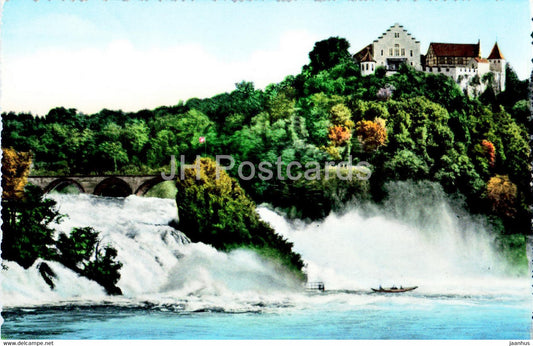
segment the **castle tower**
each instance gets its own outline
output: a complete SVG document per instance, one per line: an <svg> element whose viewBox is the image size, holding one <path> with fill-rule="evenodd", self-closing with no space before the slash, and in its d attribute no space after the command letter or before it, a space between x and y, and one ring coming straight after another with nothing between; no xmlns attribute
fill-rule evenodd
<svg viewBox="0 0 533 346"><path fill-rule="evenodd" d="M494 75L495 88L497 93L504 91L505 87L505 69L506 63L505 59L498 46L497 41L494 45L490 54L488 57L489 62L490 70Z"/></svg>
<svg viewBox="0 0 533 346"><path fill-rule="evenodd" d="M369 49L360 61L360 65L361 75L364 76L375 73L374 72L376 67L376 62L374 59Z"/></svg>

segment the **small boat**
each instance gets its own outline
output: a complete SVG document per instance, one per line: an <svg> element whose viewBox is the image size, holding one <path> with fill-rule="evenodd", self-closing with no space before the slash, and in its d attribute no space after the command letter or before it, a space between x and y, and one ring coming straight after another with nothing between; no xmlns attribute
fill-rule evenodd
<svg viewBox="0 0 533 346"><path fill-rule="evenodd" d="M418 286L406 287L402 287L398 288L394 286L389 288L382 288L381 285L378 289L372 288L371 288L373 292L386 293L399 293L404 292L411 291L417 288L418 288Z"/></svg>

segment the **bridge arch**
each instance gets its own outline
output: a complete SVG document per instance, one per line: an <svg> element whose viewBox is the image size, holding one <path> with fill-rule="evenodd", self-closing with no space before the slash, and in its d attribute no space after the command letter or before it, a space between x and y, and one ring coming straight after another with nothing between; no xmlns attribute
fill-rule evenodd
<svg viewBox="0 0 533 346"><path fill-rule="evenodd" d="M132 187L122 179L115 177L110 177L103 180L95 186L93 194L96 195L110 197L126 197L132 194Z"/></svg>
<svg viewBox="0 0 533 346"><path fill-rule="evenodd" d="M63 186L73 185L77 187L80 193L85 193L85 191L81 184L75 180L70 178L59 178L53 181L44 188L43 191L45 194L51 192L51 191L60 187Z"/></svg>
<svg viewBox="0 0 533 346"><path fill-rule="evenodd" d="M135 195L139 196L143 196L147 192L153 187L158 184L164 181L166 181L160 176L161 175L157 176L152 179L146 181L139 186L135 192Z"/></svg>

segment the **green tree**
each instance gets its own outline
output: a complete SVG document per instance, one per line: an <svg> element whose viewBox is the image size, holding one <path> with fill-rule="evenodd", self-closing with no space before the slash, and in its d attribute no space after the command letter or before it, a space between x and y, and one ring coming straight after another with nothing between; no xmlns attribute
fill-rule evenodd
<svg viewBox="0 0 533 346"><path fill-rule="evenodd" d="M425 161L423 160L410 150L404 149L397 152L391 159L384 163L384 170L389 178L392 180L399 180L416 179L414 180L426 179L429 171L429 168Z"/></svg>
<svg viewBox="0 0 533 346"><path fill-rule="evenodd" d="M155 136L150 140L148 144L147 155L147 165L151 167L160 167L165 165L169 162L171 155L176 155L180 154L174 131L165 129L164 129L157 132Z"/></svg>
<svg viewBox="0 0 533 346"><path fill-rule="evenodd" d="M55 201L50 199L44 198L39 188L32 186L27 186L23 198L19 199L8 200L2 199L2 231L3 235L2 246L2 259L15 261L24 268L29 268L39 258L48 259L52 259L54 255L54 251L53 246L55 242L53 237L54 229L50 227L54 223L59 223L61 216L57 210Z"/></svg>
<svg viewBox="0 0 533 346"><path fill-rule="evenodd" d="M119 164L126 164L129 160L126 149L122 145L121 138L123 134L123 128L114 122L108 122L102 130L98 140L98 148L99 156L104 159L104 163L99 163L97 167L101 170L108 170L113 169L114 172L118 172ZM112 166L108 163L112 162Z"/></svg>
<svg viewBox="0 0 533 346"><path fill-rule="evenodd" d="M200 169L197 173L194 168L185 169L185 179L177 179L178 194L176 198L179 206L180 222L180 228L185 230L191 240L207 243L220 250L229 250L239 247L258 248L260 253L264 252L275 253L284 264L301 275L300 271L303 265L300 256L292 251L292 244L276 234L270 226L260 219L255 209L255 204L246 194L235 179L231 178L224 170L220 169L217 176L217 164L209 158L202 158L200 162Z"/></svg>
<svg viewBox="0 0 533 346"><path fill-rule="evenodd" d="M502 105L504 105L509 111L518 101L528 99L528 92L529 94L528 86L529 84L527 79L522 81L518 76L514 70L508 62L505 69L505 90L500 94L498 98Z"/></svg>
<svg viewBox="0 0 533 346"><path fill-rule="evenodd" d="M290 117L295 111L294 107L295 105L295 100L288 97L286 93L282 92L272 97L268 102L268 106L270 115L273 122L280 119L286 119Z"/></svg>
<svg viewBox="0 0 533 346"><path fill-rule="evenodd" d="M119 271L122 267L122 263L116 261L117 254L117 250L108 245L104 247L103 251L97 247L95 250L95 259L87 264L84 274L87 278L91 279L97 282L105 288L108 294L113 295L122 295L122 292L120 288L116 286L121 276Z"/></svg>
<svg viewBox="0 0 533 346"><path fill-rule="evenodd" d="M70 136L65 139L65 148L68 160L69 160L69 169L70 173L89 173L91 165L95 161L94 157L96 149L95 134L93 130L87 128L82 130L72 129L70 133Z"/></svg>
<svg viewBox="0 0 533 346"><path fill-rule="evenodd" d="M142 152L142 151L149 140L150 129L148 128L146 124L143 120L134 119L126 123L122 134L124 143L127 143L132 153L138 153Z"/></svg>
<svg viewBox="0 0 533 346"><path fill-rule="evenodd" d="M346 39L337 37L331 37L329 38L315 43L313 50L309 53L310 63L307 67L311 74L316 75L321 71L329 69L339 64L351 60L351 55L348 50L350 46L349 42Z"/></svg>
<svg viewBox="0 0 533 346"><path fill-rule="evenodd" d="M530 131L532 131L533 129L528 119L531 115L531 113L529 107L529 100L525 99L524 100L520 100L515 103L512 108L510 112L513 118L514 119L515 119L518 124L522 124L523 125Z"/></svg>
<svg viewBox="0 0 533 346"><path fill-rule="evenodd" d="M86 227L82 228L73 228L69 237L64 233L60 233L57 241L56 246L59 251L59 257L62 263L68 267L82 270L87 265L94 251L94 249L98 241L98 233L90 227Z"/></svg>
<svg viewBox="0 0 533 346"><path fill-rule="evenodd" d="M113 171L118 173L118 163L124 164L128 162L128 156L125 150L122 146L122 143L117 141L111 142L107 141L99 144L98 148L102 155L104 157L112 159L113 165Z"/></svg>
<svg viewBox="0 0 533 346"><path fill-rule="evenodd" d="M97 282L105 288L108 294L114 295L118 295L122 294L121 290L116 285L121 276L119 271L122 267L122 263L116 261L117 251L112 247L108 245L104 247L103 252L100 247L99 233L90 227L85 227L81 228L73 228L69 236L61 232L57 244L57 248L59 252L57 256L58 260L66 266L79 274Z"/></svg>

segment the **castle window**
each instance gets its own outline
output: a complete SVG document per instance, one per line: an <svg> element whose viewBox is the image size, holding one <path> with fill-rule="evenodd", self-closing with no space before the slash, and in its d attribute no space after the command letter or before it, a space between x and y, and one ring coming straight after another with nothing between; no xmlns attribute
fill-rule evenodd
<svg viewBox="0 0 533 346"><path fill-rule="evenodd" d="M405 56L405 50L403 47L401 50L401 56Z"/></svg>
<svg viewBox="0 0 533 346"><path fill-rule="evenodd" d="M372 65L371 70L374 71L374 65Z"/></svg>
<svg viewBox="0 0 533 346"><path fill-rule="evenodd" d="M382 48L381 52L381 56L383 56L384 52Z"/></svg>
<svg viewBox="0 0 533 346"><path fill-rule="evenodd" d="M413 50L410 50L410 56L413 57Z"/></svg>
<svg viewBox="0 0 533 346"><path fill-rule="evenodd" d="M399 38L399 33L394 33L394 37L397 38Z"/></svg>
<svg viewBox="0 0 533 346"><path fill-rule="evenodd" d="M393 54L393 48L389 48L389 56L392 56Z"/></svg>
<svg viewBox="0 0 533 346"><path fill-rule="evenodd" d="M395 44L394 49L394 54L395 56L399 56L400 51L399 44Z"/></svg>

